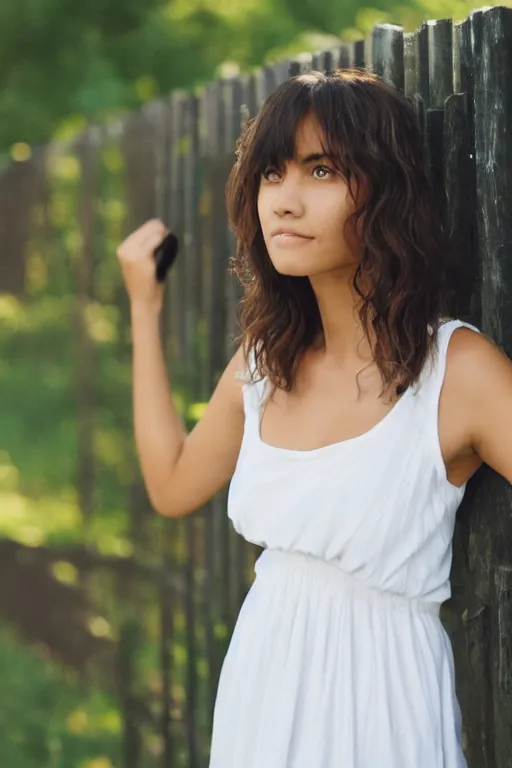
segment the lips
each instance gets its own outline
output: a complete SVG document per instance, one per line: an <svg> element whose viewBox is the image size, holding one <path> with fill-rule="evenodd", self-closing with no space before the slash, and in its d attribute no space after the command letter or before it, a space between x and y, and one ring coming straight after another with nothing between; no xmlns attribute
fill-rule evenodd
<svg viewBox="0 0 512 768"><path fill-rule="evenodd" d="M307 240L314 239L311 237L300 233L293 230L285 229L279 229L272 232L272 237L291 238L299 238Z"/></svg>

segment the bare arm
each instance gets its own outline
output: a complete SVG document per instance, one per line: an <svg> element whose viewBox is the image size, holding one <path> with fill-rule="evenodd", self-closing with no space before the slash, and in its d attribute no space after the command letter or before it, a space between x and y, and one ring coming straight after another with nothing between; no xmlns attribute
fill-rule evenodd
<svg viewBox="0 0 512 768"><path fill-rule="evenodd" d="M161 221L152 219L130 235L118 248L117 252L130 301L133 345L133 400L135 441L148 494L154 508L163 515L176 517L185 515L197 509L226 484L234 472L243 434L244 418L241 383L235 379L235 372L245 367L243 349L239 349L228 365L219 382L203 417L189 436L173 404L159 332L159 318L163 301L164 286L156 281L153 253L168 231Z"/></svg>
<svg viewBox="0 0 512 768"><path fill-rule="evenodd" d="M244 418L241 383L235 379L235 371L244 368L245 363L241 347L234 355L220 379L202 418L188 436L182 421L173 404L159 333L158 313L145 307L132 307L133 349L133 399L135 438L146 487L152 504L157 511L166 516L176 517L183 516L200 507L228 482L234 472L243 434Z"/></svg>

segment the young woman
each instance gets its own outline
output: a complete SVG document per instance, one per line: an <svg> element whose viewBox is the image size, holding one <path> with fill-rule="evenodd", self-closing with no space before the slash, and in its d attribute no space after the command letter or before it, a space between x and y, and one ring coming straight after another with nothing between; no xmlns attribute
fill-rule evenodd
<svg viewBox="0 0 512 768"><path fill-rule="evenodd" d="M451 549L455 515L469 479L484 461L512 482L512 363L498 348L472 325L447 316L445 273L446 249L427 177L414 112L405 97L368 72L344 71L328 77L316 72L287 80L267 99L258 116L245 126L228 186L228 211L238 243L234 266L245 288L241 314L242 342L223 374L202 419L188 437L171 401L157 327L164 289L154 279L153 251L167 232L162 222L152 220L128 238L118 251L132 307L135 434L144 477L155 509L174 518L196 510L231 479L228 513L238 533L265 548L255 567L256 577L241 610L221 674L214 718L210 768L463 768L466 764L461 744L461 715L455 691L452 646L439 618L439 605L450 596Z"/></svg>

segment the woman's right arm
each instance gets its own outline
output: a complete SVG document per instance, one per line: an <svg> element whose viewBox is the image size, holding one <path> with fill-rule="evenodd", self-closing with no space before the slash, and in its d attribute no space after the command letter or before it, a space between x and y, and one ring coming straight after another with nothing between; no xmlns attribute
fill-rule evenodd
<svg viewBox="0 0 512 768"><path fill-rule="evenodd" d="M240 450L244 426L244 415L241 383L235 377L236 371L245 369L245 361L242 347L235 353L221 377L202 418L188 436L173 402L160 338L159 319L163 298L163 287L155 282L152 252L165 236L166 230L161 222L152 221L133 234L117 249L130 299L132 327L133 361L133 405L135 440L146 488L153 507L163 515L171 517L183 516L199 508L229 481L234 471Z"/></svg>

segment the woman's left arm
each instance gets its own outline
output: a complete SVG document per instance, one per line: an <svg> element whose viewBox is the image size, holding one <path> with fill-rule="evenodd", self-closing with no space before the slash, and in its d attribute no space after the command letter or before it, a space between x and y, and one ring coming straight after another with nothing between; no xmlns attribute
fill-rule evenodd
<svg viewBox="0 0 512 768"><path fill-rule="evenodd" d="M466 416L467 422L465 426L473 449L482 460L512 484L512 362L504 352L490 339L469 329L463 328L457 331L456 368L456 376L464 402L463 412Z"/></svg>

